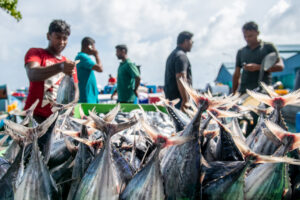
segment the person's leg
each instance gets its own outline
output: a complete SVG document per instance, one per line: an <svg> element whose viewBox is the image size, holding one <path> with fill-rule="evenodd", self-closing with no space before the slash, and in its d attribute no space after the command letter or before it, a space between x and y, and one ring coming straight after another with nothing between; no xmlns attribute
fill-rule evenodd
<svg viewBox="0 0 300 200"><path fill-rule="evenodd" d="M181 108L182 100L180 98L180 100L175 106L175 108L180 109Z"/></svg>

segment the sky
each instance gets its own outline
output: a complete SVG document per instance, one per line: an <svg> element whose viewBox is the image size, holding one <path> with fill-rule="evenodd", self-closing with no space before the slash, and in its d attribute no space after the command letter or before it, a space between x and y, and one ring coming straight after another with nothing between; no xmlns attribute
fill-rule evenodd
<svg viewBox="0 0 300 200"><path fill-rule="evenodd" d="M276 44L300 44L300 0L183 0L152 0L148 1L138 0L53 0L49 1L31 0L19 0L18 7L24 18L18 22L0 8L0 84L7 84L11 90L28 86L29 83L24 66L24 57L28 49L32 47L46 48L48 44L46 36L50 22L55 19L62 19L71 25L71 33L67 46L62 54L73 60L80 50L80 44L83 37L88 36L96 39L96 46L105 70L101 73L96 73L97 83L102 86L107 84L109 74L116 76L119 63L115 55L115 45L125 43L128 47L128 56L132 61L141 66L141 77L143 82L147 84L163 85L166 59L170 53L176 46L176 38L180 32L186 30L193 33L194 46L188 54L192 67L193 81L194 88L203 88L206 84L214 81L222 62L234 62L237 50L245 45L241 29L242 25L249 21L255 21L259 26L261 39Z"/></svg>

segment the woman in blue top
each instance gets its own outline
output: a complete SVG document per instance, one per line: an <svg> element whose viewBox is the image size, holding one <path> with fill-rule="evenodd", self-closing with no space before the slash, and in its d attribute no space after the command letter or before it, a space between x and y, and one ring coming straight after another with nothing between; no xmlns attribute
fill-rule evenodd
<svg viewBox="0 0 300 200"><path fill-rule="evenodd" d="M85 37L82 41L82 45L81 50L76 57L75 60L80 60L80 61L77 65L77 70L79 85L79 89L80 93L79 102L82 103L98 103L98 91L97 84L95 76L94 71L101 72L103 71L103 67L97 51L95 47L95 40L89 37ZM96 62L92 59L91 59L90 55L94 55Z"/></svg>

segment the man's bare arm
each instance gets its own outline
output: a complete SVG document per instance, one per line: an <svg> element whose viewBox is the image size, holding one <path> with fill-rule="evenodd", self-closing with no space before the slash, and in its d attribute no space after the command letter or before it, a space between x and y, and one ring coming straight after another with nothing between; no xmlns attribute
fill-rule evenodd
<svg viewBox="0 0 300 200"><path fill-rule="evenodd" d="M268 71L269 72L275 72L282 71L284 68L284 64L282 59L280 57L279 60L276 64L275 62L275 65L271 67Z"/></svg>
<svg viewBox="0 0 300 200"><path fill-rule="evenodd" d="M79 98L79 90L78 83L75 83L75 97L74 102L78 102Z"/></svg>
<svg viewBox="0 0 300 200"><path fill-rule="evenodd" d="M254 63L250 63L243 66L244 71L245 70L253 72L256 71L260 71L261 65L259 64Z"/></svg>
<svg viewBox="0 0 300 200"><path fill-rule="evenodd" d="M137 97L138 95L137 94L137 90L140 84L140 81L141 79L138 75L135 79L135 85L134 92Z"/></svg>
<svg viewBox="0 0 300 200"><path fill-rule="evenodd" d="M240 67L236 67L235 70L233 77L233 81L232 79L233 85L233 93L235 93L237 89L239 84L240 72L241 68Z"/></svg>
<svg viewBox="0 0 300 200"><path fill-rule="evenodd" d="M112 94L111 97L112 100L115 95L116 93L117 95L117 87Z"/></svg>
<svg viewBox="0 0 300 200"><path fill-rule="evenodd" d="M96 50L94 54L95 58L97 64L96 64L91 68L94 70L98 72L102 72L103 71L103 67L102 63L98 54L98 50L97 52Z"/></svg>
<svg viewBox="0 0 300 200"><path fill-rule="evenodd" d="M188 95L184 88L184 87L180 81L180 77L181 78L185 81L187 81L186 74L185 72L180 72L182 73L176 73L176 79L177 85L180 95L182 99L182 102L181 107L183 108L188 101Z"/></svg>
<svg viewBox="0 0 300 200"><path fill-rule="evenodd" d="M30 81L43 81L60 72L62 72L69 75L72 75L74 67L75 67L75 63L71 61L64 61L66 62L59 63L52 65L44 67L42 67L36 62L30 62L25 65L27 75Z"/></svg>
<svg viewBox="0 0 300 200"><path fill-rule="evenodd" d="M60 63L45 67L41 67L38 62L30 62L25 65L27 75L30 81L43 81L58 73L62 71L61 66L60 68L61 64Z"/></svg>

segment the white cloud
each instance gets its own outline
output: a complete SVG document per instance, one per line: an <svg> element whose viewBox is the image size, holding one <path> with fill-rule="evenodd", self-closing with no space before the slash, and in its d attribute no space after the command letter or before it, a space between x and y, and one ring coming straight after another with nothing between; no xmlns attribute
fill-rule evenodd
<svg viewBox="0 0 300 200"><path fill-rule="evenodd" d="M290 6L290 4L285 0L281 0L270 9L269 14L271 16L275 16L279 14L279 15L284 13Z"/></svg>
<svg viewBox="0 0 300 200"><path fill-rule="evenodd" d="M18 23L4 12L0 10L0 31L0 64L5 73L0 73L0 83L8 83L12 88L21 87L28 84L24 66L24 55L30 47L47 47L46 33L49 24L53 19L62 18L71 24L72 31L67 48L63 53L72 60L80 49L80 41L85 36L94 37L104 66L104 72L96 75L99 84L103 85L107 83L109 73L116 75L119 62L115 55L115 45L119 43L126 43L129 48L129 57L138 64L142 65L142 79L146 82L156 84L163 84L166 58L176 45L176 37L181 30L188 30L194 33L194 39L195 43L192 52L188 54L192 65L194 83L195 87L202 87L208 82L213 81L222 61L234 61L237 49L245 45L240 28L246 21L255 20L260 25L262 38L276 43L296 43L300 41L299 34L299 13L300 4L298 0L268 0L264 1L256 0L234 0L230 1L216 0L209 1L199 0L154 0L150 1L132 0L123 1L119 0L106 1L102 0L81 0L77 1L69 0L56 0L48 1L29 0L19 2L19 8L23 15L23 19ZM17 77L17 79L6 77Z"/></svg>
<svg viewBox="0 0 300 200"><path fill-rule="evenodd" d="M296 0L279 0L271 9L266 16L264 26L265 30L265 36L269 39L275 41L280 41L276 43L287 44L299 43L300 39L299 33L300 21L298 20L300 11L300 2Z"/></svg>

